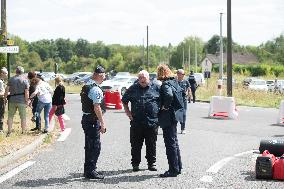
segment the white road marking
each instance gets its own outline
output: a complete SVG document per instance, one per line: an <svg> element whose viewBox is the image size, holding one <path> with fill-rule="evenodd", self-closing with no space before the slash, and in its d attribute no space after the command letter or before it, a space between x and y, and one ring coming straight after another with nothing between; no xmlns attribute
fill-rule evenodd
<svg viewBox="0 0 284 189"><path fill-rule="evenodd" d="M234 159L234 157L229 157L225 158L219 161L209 168L206 172L213 173L218 173L219 170L226 164L230 161Z"/></svg>
<svg viewBox="0 0 284 189"><path fill-rule="evenodd" d="M238 157L248 154L255 152L255 150L251 150L251 151L242 152L234 155L236 157Z"/></svg>
<svg viewBox="0 0 284 189"><path fill-rule="evenodd" d="M71 132L71 128L66 128L62 133L61 131L60 137L56 140L61 142L65 141L68 136Z"/></svg>
<svg viewBox="0 0 284 189"><path fill-rule="evenodd" d="M15 168L9 172L0 177L0 183L1 183L17 174L23 170L27 168L35 163L35 161L28 161L23 164Z"/></svg>
<svg viewBox="0 0 284 189"><path fill-rule="evenodd" d="M205 182L212 182L213 180L212 176L203 176L200 180L200 181Z"/></svg>

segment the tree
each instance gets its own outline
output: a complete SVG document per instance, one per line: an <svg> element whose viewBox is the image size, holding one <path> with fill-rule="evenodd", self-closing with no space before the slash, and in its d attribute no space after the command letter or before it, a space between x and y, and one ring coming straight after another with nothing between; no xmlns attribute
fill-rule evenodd
<svg viewBox="0 0 284 189"><path fill-rule="evenodd" d="M57 56L58 56L65 62L66 62L70 61L74 53L73 54L74 43L72 42L68 39L67 40L65 39L60 38L55 41L55 42L57 49Z"/></svg>
<svg viewBox="0 0 284 189"><path fill-rule="evenodd" d="M75 45L74 51L75 49L75 54L79 57L89 57L89 56L91 53L91 47L88 41L83 39L78 39Z"/></svg>

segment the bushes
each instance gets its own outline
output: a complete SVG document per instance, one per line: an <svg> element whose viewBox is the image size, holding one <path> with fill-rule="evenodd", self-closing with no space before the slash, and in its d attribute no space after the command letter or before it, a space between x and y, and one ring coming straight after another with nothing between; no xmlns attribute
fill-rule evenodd
<svg viewBox="0 0 284 189"><path fill-rule="evenodd" d="M284 66L282 65L277 65L273 64L263 63L264 64L252 65L247 65L233 64L233 65L232 69L234 73L237 73L243 75L256 77L259 76L273 75L277 77L281 76L284 77ZM212 67L212 71L215 72L219 72L219 65L215 65ZM224 65L224 70L226 70L226 65Z"/></svg>

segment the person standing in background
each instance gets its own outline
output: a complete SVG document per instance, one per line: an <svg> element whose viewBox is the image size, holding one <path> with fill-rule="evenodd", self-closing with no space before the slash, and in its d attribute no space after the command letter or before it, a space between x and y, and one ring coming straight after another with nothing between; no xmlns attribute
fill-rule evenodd
<svg viewBox="0 0 284 189"><path fill-rule="evenodd" d="M192 100L194 104L195 103L196 97L195 93L197 88L197 85L196 80L194 76L193 71L190 71L190 74L188 80L190 84L191 93L193 98ZM191 102L189 98L189 103Z"/></svg>
<svg viewBox="0 0 284 189"><path fill-rule="evenodd" d="M13 119L17 109L18 109L21 121L22 134L23 133L25 133L26 129L26 106L28 105L29 101L29 84L28 80L24 77L24 68L20 66L19 65L16 69L16 75L10 78L7 85L5 92L4 98L8 100L8 108L9 106L8 113L8 130L7 137L9 137L12 131L12 129Z"/></svg>
<svg viewBox="0 0 284 189"><path fill-rule="evenodd" d="M183 90L183 100L184 104L183 111L183 122L180 123L181 127L181 134L186 134L185 125L186 118L187 104L188 98L190 98L190 85L189 81L184 79L184 76L185 74L183 69L178 69L177 72L177 80L179 85Z"/></svg>
<svg viewBox="0 0 284 189"><path fill-rule="evenodd" d="M65 88L63 84L62 80L60 76L59 76L55 78L55 82L57 86L54 92L52 99L52 107L49 113L49 123L55 113L58 118L58 120L60 125L61 131L63 131L65 130L65 126L63 117L62 115L64 114L65 110L64 111L65 99Z"/></svg>
<svg viewBox="0 0 284 189"><path fill-rule="evenodd" d="M4 133L3 132L3 124L5 109L5 99L4 101L5 88L4 79L8 78L7 77L8 72L6 68L4 66L0 71L0 134Z"/></svg>

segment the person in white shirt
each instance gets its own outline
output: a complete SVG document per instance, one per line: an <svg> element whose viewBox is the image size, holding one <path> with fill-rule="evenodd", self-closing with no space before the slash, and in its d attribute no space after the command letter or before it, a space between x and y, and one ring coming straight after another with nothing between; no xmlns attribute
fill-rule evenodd
<svg viewBox="0 0 284 189"><path fill-rule="evenodd" d="M48 132L49 124L49 113L51 109L52 105L52 94L53 90L51 86L46 82L43 81L38 78L34 78L33 80L32 78L32 82L36 84L36 88L34 92L30 95L30 98L33 98L36 94L38 98L38 102L36 110L36 115L38 119L36 119L36 126L40 131L41 125L40 127L41 121L41 117L40 115L42 110L44 109L44 113L45 127L43 131L43 133L47 133Z"/></svg>
<svg viewBox="0 0 284 189"><path fill-rule="evenodd" d="M0 134L3 133L3 124L5 109L5 99L4 101L5 88L4 79L8 78L7 77L8 72L6 68L4 66L0 71Z"/></svg>

